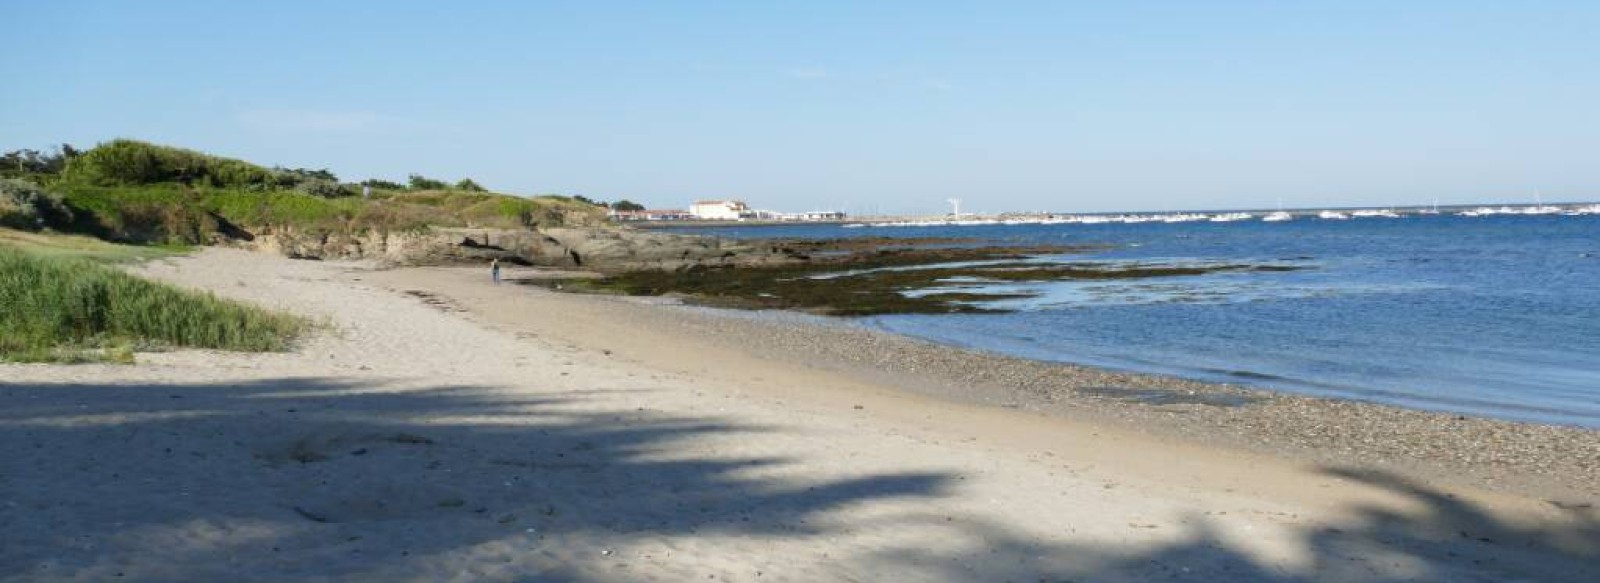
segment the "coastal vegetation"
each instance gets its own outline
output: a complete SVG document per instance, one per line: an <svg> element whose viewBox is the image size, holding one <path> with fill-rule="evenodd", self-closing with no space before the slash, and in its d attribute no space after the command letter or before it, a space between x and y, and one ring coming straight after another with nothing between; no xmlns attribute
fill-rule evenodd
<svg viewBox="0 0 1600 583"><path fill-rule="evenodd" d="M193 251L193 247L185 245L163 245L159 244L131 245L114 243L88 236L24 231L4 228L0 228L0 248L10 248L24 251L38 256L84 259L110 265L134 263L183 255Z"/></svg>
<svg viewBox="0 0 1600 583"><path fill-rule="evenodd" d="M0 178L0 227L7 227L17 229L36 229L46 225L71 223L73 215L59 197L26 180L14 178Z"/></svg>
<svg viewBox="0 0 1600 583"><path fill-rule="evenodd" d="M82 151L67 144L51 151L21 150L0 154L0 360L35 361L130 360L134 350L172 346L254 351L283 349L307 324L300 319L146 280L122 271L116 264L164 257L186 252L193 245L253 240L256 232L293 233L305 241L374 233L421 232L436 228L529 229L604 222L603 207L563 196L522 197L494 193L469 177L451 183L413 173L404 185L379 179L347 184L327 169L270 167L181 148L119 138Z"/></svg>
<svg viewBox="0 0 1600 583"><path fill-rule="evenodd" d="M79 155L80 151L68 144L63 144L52 150L46 151L30 149L22 149L0 153L0 178L28 178L58 175L65 167L67 161Z"/></svg>
<svg viewBox="0 0 1600 583"><path fill-rule="evenodd" d="M134 350L168 347L184 347L250 351L283 350L308 324L302 319L139 278L114 267L110 263L173 254L178 249L122 246L79 237L50 237L0 230L0 343L0 361L73 361L107 360L131 363Z"/></svg>
<svg viewBox="0 0 1600 583"><path fill-rule="evenodd" d="M119 138L83 151L65 145L54 153L19 149L0 158L0 226L82 233L122 242L202 244L261 228L290 229L307 233L362 233L370 231L420 230L432 227L523 228L603 223L605 209L567 197L545 196L530 198L494 193L468 177L452 184L413 173L405 185L379 179L347 184L327 169L269 167L184 149Z"/></svg>

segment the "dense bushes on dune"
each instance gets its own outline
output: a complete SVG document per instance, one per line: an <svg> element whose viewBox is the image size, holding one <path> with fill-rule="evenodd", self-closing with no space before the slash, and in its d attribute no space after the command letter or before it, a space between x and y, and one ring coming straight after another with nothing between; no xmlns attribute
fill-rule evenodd
<svg viewBox="0 0 1600 583"><path fill-rule="evenodd" d="M287 227L311 232L338 233L441 227L517 228L603 223L605 210L564 197L527 198L490 193L470 178L453 184L412 174L409 186L380 180L345 185L329 170L267 167L190 150L119 138L84 151L63 147L59 155L47 156L30 150L7 153L5 160L15 159L16 171L35 177L60 197L44 194L46 189L13 187L0 196L0 220L10 226L33 229L46 227L132 242L205 243L216 233L264 227ZM363 185L372 188L364 198Z"/></svg>
<svg viewBox="0 0 1600 583"><path fill-rule="evenodd" d="M142 185L167 182L220 187L263 188L277 186L278 178L271 170L243 161L207 155L192 150L163 146L127 139L118 139L96 146L69 161L62 173L63 180L89 185L108 186Z"/></svg>
<svg viewBox="0 0 1600 583"><path fill-rule="evenodd" d="M0 227L6 227L27 230L34 230L53 225L62 225L72 223L73 214L57 195L48 192L36 184L25 180L9 178L0 178Z"/></svg>

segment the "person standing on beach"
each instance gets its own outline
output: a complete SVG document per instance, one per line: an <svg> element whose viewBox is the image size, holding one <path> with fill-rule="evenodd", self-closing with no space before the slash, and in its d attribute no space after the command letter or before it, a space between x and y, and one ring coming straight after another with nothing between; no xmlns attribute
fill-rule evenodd
<svg viewBox="0 0 1600 583"><path fill-rule="evenodd" d="M491 276L493 283L498 284L500 283L500 274L501 270L498 258L491 260Z"/></svg>

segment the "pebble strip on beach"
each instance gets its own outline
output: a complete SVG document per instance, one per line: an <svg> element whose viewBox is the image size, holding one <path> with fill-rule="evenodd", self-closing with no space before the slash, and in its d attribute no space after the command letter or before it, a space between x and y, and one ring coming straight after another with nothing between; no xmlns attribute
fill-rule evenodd
<svg viewBox="0 0 1600 583"><path fill-rule="evenodd" d="M1592 504L1600 495L1600 430L1495 420L1352 401L1309 397L1249 388L1008 357L942 345L798 314L736 312L681 306L646 306L636 299L611 300L635 304L640 320L767 358L837 370L907 390L953 400L1019 409L1120 426L1206 443L1290 456L1331 467L1375 466L1492 489L1512 489L1547 498L1559 506Z"/></svg>

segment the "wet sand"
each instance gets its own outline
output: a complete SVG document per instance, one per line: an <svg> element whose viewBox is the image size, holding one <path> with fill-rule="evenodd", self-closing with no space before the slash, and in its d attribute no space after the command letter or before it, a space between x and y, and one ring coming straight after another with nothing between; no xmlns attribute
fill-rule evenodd
<svg viewBox="0 0 1600 583"><path fill-rule="evenodd" d="M481 269L372 270L360 265L298 261L210 248L196 256L143 267L153 277L323 318L330 328L289 354L246 355L191 351L140 355L139 366L0 365L0 432L7 446L0 455L0 580L466 581L815 580L1582 580L1600 557L1600 518L1593 506L1596 432L1471 420L1364 405L1261 395L1226 387L995 358L864 331L488 283ZM1127 387L1158 391L1123 400Z"/></svg>
<svg viewBox="0 0 1600 583"><path fill-rule="evenodd" d="M608 330L597 335L575 330L596 346L616 344L617 339L645 335L676 343L693 342L703 350L748 355L768 364L779 362L809 370L825 370L849 379L949 401L1005 408L1121 428L1137 428L1143 433L1327 464L1361 464L1424 479L1572 501L1600 498L1600 430L1505 421L1342 400L1299 396L1245 387L1023 359L940 345L852 325L847 320L782 313L699 309L648 298L579 297L559 309L564 313L585 312L597 319L589 327ZM435 275L418 279L397 271L398 282L423 285ZM672 360L657 360L653 365L672 366ZM565 303L565 296L540 300Z"/></svg>

